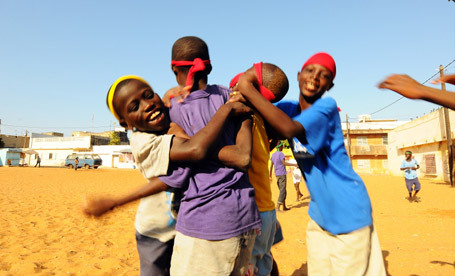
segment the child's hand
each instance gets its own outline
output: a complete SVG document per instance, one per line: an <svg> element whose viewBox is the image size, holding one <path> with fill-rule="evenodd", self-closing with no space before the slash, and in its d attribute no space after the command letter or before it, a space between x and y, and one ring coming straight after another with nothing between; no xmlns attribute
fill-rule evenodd
<svg viewBox="0 0 455 276"><path fill-rule="evenodd" d="M455 85L455 74L451 75L446 75L439 78L433 81L430 82L434 84L445 83L449 83Z"/></svg>
<svg viewBox="0 0 455 276"><path fill-rule="evenodd" d="M177 102L182 103L186 97L190 94L190 91L192 86L190 85L191 86L186 86L182 88L178 87L175 87L168 90L163 97L162 101L167 108L171 107L171 102L170 100L175 97L177 100Z"/></svg>
<svg viewBox="0 0 455 276"><path fill-rule="evenodd" d="M402 75L396 74L391 76L390 76L378 85L379 88L384 89L389 89L394 91L409 99L422 99L422 93L420 93L422 85L407 75Z"/></svg>
<svg viewBox="0 0 455 276"><path fill-rule="evenodd" d="M231 93L230 93L229 97L229 101L227 102L239 102L246 103L246 101L242 94L240 92L236 91L235 91Z"/></svg>
<svg viewBox="0 0 455 276"><path fill-rule="evenodd" d="M82 210L85 215L98 217L113 209L116 205L116 203L114 199L103 197L99 197L97 198L86 198L83 203Z"/></svg>
<svg viewBox="0 0 455 276"><path fill-rule="evenodd" d="M233 115L235 116L244 115L252 112L252 109L244 104L240 102L229 102L225 104L228 105L230 105L232 112Z"/></svg>

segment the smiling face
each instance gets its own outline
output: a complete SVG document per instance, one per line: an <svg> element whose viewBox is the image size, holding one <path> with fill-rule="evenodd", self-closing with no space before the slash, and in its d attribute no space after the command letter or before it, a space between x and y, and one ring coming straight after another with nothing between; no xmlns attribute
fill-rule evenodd
<svg viewBox="0 0 455 276"><path fill-rule="evenodd" d="M166 131L169 127L170 121L162 101L159 96L155 93L150 86L143 82L135 79L133 79L128 81L128 83L120 87L115 93L113 103L116 110L120 117L120 124L125 127L130 129L135 128L138 130L146 132L161 132Z"/></svg>
<svg viewBox="0 0 455 276"><path fill-rule="evenodd" d="M312 103L318 99L327 91L332 88L333 84L333 79L331 71L325 67L319 64L309 64L303 68L301 72L298 73L298 79L301 96L303 96L306 101Z"/></svg>

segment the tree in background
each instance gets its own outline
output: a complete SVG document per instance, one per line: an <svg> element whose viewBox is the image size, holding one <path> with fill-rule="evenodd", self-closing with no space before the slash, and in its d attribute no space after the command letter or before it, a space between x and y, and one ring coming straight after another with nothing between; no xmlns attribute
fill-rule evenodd
<svg viewBox="0 0 455 276"><path fill-rule="evenodd" d="M112 132L112 134L110 136L111 139L110 140L109 145L120 145L120 137L118 133L116 132Z"/></svg>
<svg viewBox="0 0 455 276"><path fill-rule="evenodd" d="M4 143L1 137L0 140L0 148L3 148L5 144Z"/></svg>

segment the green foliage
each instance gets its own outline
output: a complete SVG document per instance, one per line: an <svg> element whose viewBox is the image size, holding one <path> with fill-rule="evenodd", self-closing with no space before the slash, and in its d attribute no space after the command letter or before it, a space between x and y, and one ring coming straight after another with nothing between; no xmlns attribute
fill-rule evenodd
<svg viewBox="0 0 455 276"><path fill-rule="evenodd" d="M118 133L116 132L112 132L111 137L110 135L111 141L110 139L109 145L120 145L120 137Z"/></svg>

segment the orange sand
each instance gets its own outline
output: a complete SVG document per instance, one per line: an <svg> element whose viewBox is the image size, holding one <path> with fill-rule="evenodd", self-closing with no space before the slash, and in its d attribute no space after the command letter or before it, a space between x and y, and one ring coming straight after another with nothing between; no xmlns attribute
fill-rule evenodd
<svg viewBox="0 0 455 276"><path fill-rule="evenodd" d="M83 169L76 171L64 168L40 168L0 167L0 275L139 275L139 262L136 250L133 224L137 202L113 212L98 220L84 217L79 210L85 194L109 193L121 194L145 182L138 171L125 169ZM402 177L363 175L373 204L375 222L389 275L455 275L455 190L446 184L422 180L421 203L410 203L403 198L407 195ZM281 275L306 275L306 263L305 230L308 219L308 198L296 203L292 180L288 176L288 205L293 209L277 214L283 229L285 240L274 247L272 251L280 269ZM308 195L304 184L300 188L304 196ZM273 184L274 200L279 192Z"/></svg>

